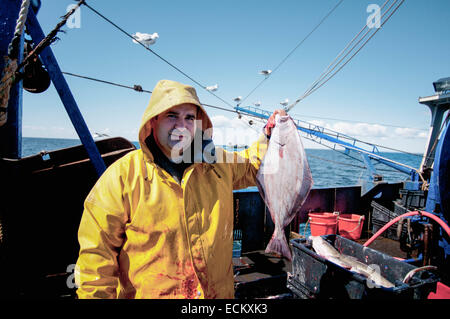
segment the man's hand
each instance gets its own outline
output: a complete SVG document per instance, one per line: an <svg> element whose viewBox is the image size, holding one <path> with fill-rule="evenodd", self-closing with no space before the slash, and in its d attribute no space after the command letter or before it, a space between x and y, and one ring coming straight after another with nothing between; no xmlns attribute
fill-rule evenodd
<svg viewBox="0 0 450 319"><path fill-rule="evenodd" d="M283 109L277 109L279 110L275 110L273 114L269 117L268 121L264 129L265 134L269 137L271 136L271 132L273 128L274 126L275 128L275 118L276 114L279 114L281 116L286 116L287 114L285 110Z"/></svg>

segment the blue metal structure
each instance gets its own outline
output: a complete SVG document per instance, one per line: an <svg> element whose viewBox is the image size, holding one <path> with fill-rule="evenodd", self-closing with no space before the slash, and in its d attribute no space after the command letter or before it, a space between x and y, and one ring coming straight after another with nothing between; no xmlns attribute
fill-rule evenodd
<svg viewBox="0 0 450 319"><path fill-rule="evenodd" d="M299 130L307 134L307 137L322 144L321 139L342 147L347 155L351 151L359 152L368 171L366 182L361 185L362 194L366 194L375 184L370 185L369 181L376 182L378 176L371 160L372 159L405 173L411 175L411 182L405 183L406 190L419 190L424 178L418 174L423 172L424 168L433 168L431 178L426 181L429 185L425 210L435 214L445 222L448 223L450 216L450 118L448 115L445 123L441 124L444 115L450 108L450 94L446 92L437 92L437 95L419 99L420 103L427 105L431 109L432 116L429 140L424 155L420 171L408 167L392 161L379 155L377 147L365 142L366 146L373 146L371 151L355 145L360 141L345 135L334 132L328 132L325 128L294 119ZM252 107L238 107L234 109L240 113L268 120L272 113L264 110ZM450 255L450 244L447 240L441 227L437 241L443 252L443 257L446 261ZM409 217L413 223L427 223L426 218L423 222L421 216Z"/></svg>
<svg viewBox="0 0 450 319"><path fill-rule="evenodd" d="M40 58L45 66L66 110L73 125L93 164L99 177L103 173L106 167L73 96L67 83L61 72L57 61L50 47L46 47L40 54ZM20 81L11 90L11 96L8 109L8 121L0 132L0 137L2 148L0 153L0 157L21 158L22 100L22 85ZM0 43L0 53L2 57L6 55L8 46L14 32L15 25L21 4L21 0L0 0L0 21L8 21L9 23L2 24L0 31L2 35ZM45 38L44 34L33 10L29 10L26 24L27 28L27 32L31 35L33 41L36 45ZM20 52L20 58L23 54L23 36ZM3 62L0 62L1 71L3 69Z"/></svg>
<svg viewBox="0 0 450 319"><path fill-rule="evenodd" d="M426 210L437 214L442 219L448 223L450 219L450 127L450 120L446 126L443 132L435 153L434 168L431 177L429 190L427 199ZM441 229L441 236L439 244L444 250L446 259L450 254L450 243L446 241L445 237L443 235L443 230Z"/></svg>
<svg viewBox="0 0 450 319"><path fill-rule="evenodd" d="M426 105L430 109L431 113L431 118L429 138L420 168L422 171L426 168L430 168L432 166L435 154L436 149L436 145L435 143L438 139L441 132L441 125L443 118L444 114L450 109L450 93L445 91L436 91L437 94L432 96L427 97L419 98L419 103ZM446 79L442 79L433 83L436 89L437 84Z"/></svg>
<svg viewBox="0 0 450 319"><path fill-rule="evenodd" d="M380 155L377 146L362 142L349 136L335 132L332 132L323 127L318 126L307 122L294 119L298 129L299 130L307 134L307 137L319 143L323 140L334 144L334 150L336 145L338 145L344 148L344 153L349 154L351 150L360 154L372 180L377 182L380 176L376 171L370 160L372 159L389 166L397 170L410 175L412 181L419 181L419 176L416 169L388 159ZM249 106L247 107L239 107L239 106L234 109L239 113L245 114L264 119L268 119L272 113L264 110ZM365 149L357 145L357 143L362 143L371 148L372 149Z"/></svg>
<svg viewBox="0 0 450 319"><path fill-rule="evenodd" d="M10 158L21 158L22 134L22 82L20 82L11 88L9 101L7 110L8 114L8 120L6 124L0 128L0 156ZM3 71L5 64L3 57L8 55L8 48L15 31L15 23L19 14L21 5L21 1L0 0L0 21L8 21L11 23L0 23L0 72ZM23 51L23 38L22 36L20 45L18 62L22 61Z"/></svg>

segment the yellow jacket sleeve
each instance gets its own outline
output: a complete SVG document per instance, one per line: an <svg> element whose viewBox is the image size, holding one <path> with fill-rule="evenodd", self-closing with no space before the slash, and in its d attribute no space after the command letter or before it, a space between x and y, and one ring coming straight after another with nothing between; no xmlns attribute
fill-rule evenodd
<svg viewBox="0 0 450 319"><path fill-rule="evenodd" d="M75 272L75 279L78 286L77 294L80 299L89 298L116 298L117 294L119 271L117 258L124 239L124 228L127 218L126 208L124 204L122 193L123 188L117 165L112 164L97 182L86 199L78 233L78 238L80 246L80 251Z"/></svg>
<svg viewBox="0 0 450 319"><path fill-rule="evenodd" d="M265 134L261 134L257 141L252 144L249 148L244 150L240 152L234 152L234 156L233 163L238 163L233 166L233 189L240 189L245 188L256 185L256 174L267 151L268 143L268 139Z"/></svg>

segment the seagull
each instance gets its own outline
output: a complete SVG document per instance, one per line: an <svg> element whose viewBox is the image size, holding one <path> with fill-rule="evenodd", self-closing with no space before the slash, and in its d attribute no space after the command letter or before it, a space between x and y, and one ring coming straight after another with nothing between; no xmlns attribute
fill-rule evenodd
<svg viewBox="0 0 450 319"><path fill-rule="evenodd" d="M268 76L272 73L272 70L263 70L259 72L259 74L264 75L267 77Z"/></svg>
<svg viewBox="0 0 450 319"><path fill-rule="evenodd" d="M136 39L132 41L135 43L141 43L148 47L149 46L155 43L157 38L159 38L159 36L156 32L152 34L136 32L133 36L134 39Z"/></svg>
<svg viewBox="0 0 450 319"><path fill-rule="evenodd" d="M236 102L240 102L242 100L242 96L237 96L239 97L234 98L235 103Z"/></svg>
<svg viewBox="0 0 450 319"><path fill-rule="evenodd" d="M92 135L93 139L98 139L104 137L109 137L109 135L96 132L95 131Z"/></svg>
<svg viewBox="0 0 450 319"><path fill-rule="evenodd" d="M282 102L279 103L283 106L287 106L289 102L289 98L288 100L287 98Z"/></svg>
<svg viewBox="0 0 450 319"><path fill-rule="evenodd" d="M257 102L252 103L255 104L253 105L257 107L261 106L261 102L259 101Z"/></svg>
<svg viewBox="0 0 450 319"><path fill-rule="evenodd" d="M213 85L215 86L207 86L206 89L207 90L211 92L217 91L218 89L218 84Z"/></svg>

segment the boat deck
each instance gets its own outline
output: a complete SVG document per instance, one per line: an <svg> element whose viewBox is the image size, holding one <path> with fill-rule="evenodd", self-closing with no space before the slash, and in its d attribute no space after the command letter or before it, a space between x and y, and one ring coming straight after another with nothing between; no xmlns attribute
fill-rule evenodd
<svg viewBox="0 0 450 319"><path fill-rule="evenodd" d="M239 299L270 298L280 298L289 297L291 293L286 287L287 279L287 273L291 272L292 266L291 262L285 258L277 257L266 253L262 250L244 253L241 257L233 257L233 263L235 275L235 297Z"/></svg>

